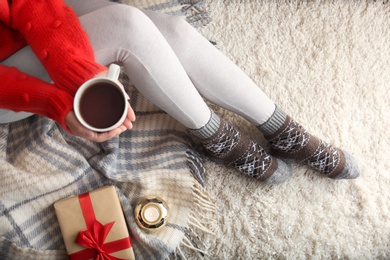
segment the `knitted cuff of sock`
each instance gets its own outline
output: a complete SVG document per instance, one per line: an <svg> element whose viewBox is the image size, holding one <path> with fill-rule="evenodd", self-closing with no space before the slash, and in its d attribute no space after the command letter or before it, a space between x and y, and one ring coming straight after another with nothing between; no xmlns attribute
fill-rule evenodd
<svg viewBox="0 0 390 260"><path fill-rule="evenodd" d="M271 117L263 124L257 127L263 132L264 135L270 135L274 133L278 130L279 130L282 125L283 125L287 118L287 115L280 109L276 106L275 110Z"/></svg>
<svg viewBox="0 0 390 260"><path fill-rule="evenodd" d="M189 129L190 132L196 137L200 139L204 139L208 138L212 136L216 133L220 126L220 119L218 115L211 109L210 110L211 113L209 121L202 127L198 129Z"/></svg>

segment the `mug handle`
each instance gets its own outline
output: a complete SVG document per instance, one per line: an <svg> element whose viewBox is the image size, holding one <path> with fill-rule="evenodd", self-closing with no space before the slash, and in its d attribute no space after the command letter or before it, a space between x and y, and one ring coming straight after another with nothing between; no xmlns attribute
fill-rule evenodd
<svg viewBox="0 0 390 260"><path fill-rule="evenodd" d="M114 81L117 81L119 77L121 69L119 65L115 64L110 64L107 75L107 79L108 78Z"/></svg>

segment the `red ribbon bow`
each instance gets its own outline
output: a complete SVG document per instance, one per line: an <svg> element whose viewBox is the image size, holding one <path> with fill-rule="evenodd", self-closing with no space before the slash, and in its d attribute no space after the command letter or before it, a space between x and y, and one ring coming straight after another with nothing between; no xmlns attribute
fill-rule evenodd
<svg viewBox="0 0 390 260"><path fill-rule="evenodd" d="M126 260L124 259L115 257L109 254L111 253L129 248L131 247L131 243L129 237L117 240L111 242L105 243L104 242L115 222L111 222L103 226L98 220L97 222L90 197L88 193L79 195L79 200L80 204L87 227L88 230L80 231L76 239L76 243L86 248L86 249L77 252L69 255L69 259L72 260L93 259L100 260Z"/></svg>

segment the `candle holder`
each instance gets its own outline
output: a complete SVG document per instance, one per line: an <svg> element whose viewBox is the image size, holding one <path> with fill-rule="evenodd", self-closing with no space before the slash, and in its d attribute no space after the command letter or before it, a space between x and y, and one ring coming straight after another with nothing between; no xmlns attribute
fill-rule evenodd
<svg viewBox="0 0 390 260"><path fill-rule="evenodd" d="M140 199L135 208L135 216L136 222L140 228L151 231L155 231L161 229L166 223L168 216L168 208L166 202L160 198L152 197L154 198L146 198Z"/></svg>

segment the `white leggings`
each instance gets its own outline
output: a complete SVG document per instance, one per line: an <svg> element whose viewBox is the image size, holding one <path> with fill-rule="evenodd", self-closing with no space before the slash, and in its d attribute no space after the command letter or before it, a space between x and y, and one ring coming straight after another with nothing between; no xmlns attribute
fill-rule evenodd
<svg viewBox="0 0 390 260"><path fill-rule="evenodd" d="M197 129L205 125L210 117L210 111L202 97L219 106L229 110L242 116L255 125L259 125L263 123L271 116L275 109L275 105L244 72L219 51L195 29L182 18L145 10L141 11L134 7L114 3L103 0L66 0L67 4L73 7L80 19L82 25L89 37L94 50L97 61L102 64L120 63L136 88L149 100L188 128ZM25 48L2 63L8 65L17 66L23 71L43 79L47 80L47 74L42 66L36 66L38 62L29 48ZM26 60L32 61L27 65Z"/></svg>

